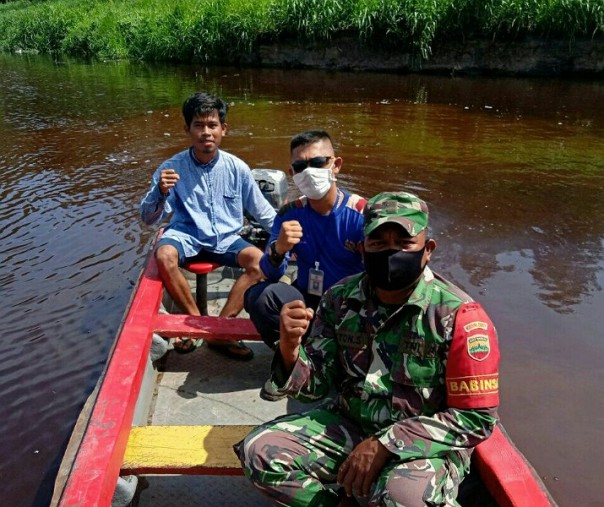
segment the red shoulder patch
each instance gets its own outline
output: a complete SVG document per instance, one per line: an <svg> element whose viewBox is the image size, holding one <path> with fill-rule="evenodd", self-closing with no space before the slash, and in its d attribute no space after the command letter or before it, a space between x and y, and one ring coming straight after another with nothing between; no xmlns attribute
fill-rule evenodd
<svg viewBox="0 0 604 507"><path fill-rule="evenodd" d="M356 203L355 208L357 211L362 212L364 209L367 202L367 199L360 197Z"/></svg>
<svg viewBox="0 0 604 507"><path fill-rule="evenodd" d="M493 407L499 405L498 384L498 368L500 356L496 331L484 309L477 302L470 302L462 305L457 311L452 341L447 361L446 381L448 406L459 408L480 408Z"/></svg>

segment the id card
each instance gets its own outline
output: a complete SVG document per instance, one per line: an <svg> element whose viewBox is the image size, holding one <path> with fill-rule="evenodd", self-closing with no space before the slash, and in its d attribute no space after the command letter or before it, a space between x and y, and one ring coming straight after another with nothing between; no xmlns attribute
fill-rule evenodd
<svg viewBox="0 0 604 507"><path fill-rule="evenodd" d="M323 271L318 269L318 263L316 263L314 269L309 269L308 285L307 292L309 294L318 296L322 296L323 292L324 275Z"/></svg>

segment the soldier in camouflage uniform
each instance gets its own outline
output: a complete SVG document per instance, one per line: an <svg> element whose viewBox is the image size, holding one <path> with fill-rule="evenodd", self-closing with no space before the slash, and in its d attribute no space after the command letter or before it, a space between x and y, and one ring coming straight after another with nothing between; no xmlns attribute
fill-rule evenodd
<svg viewBox="0 0 604 507"><path fill-rule="evenodd" d="M302 414L287 415L257 427L237 447L246 476L276 505L315 506L357 505L354 497L366 498L369 506L427 506L456 505L457 487L469 470L471 450L490 435L497 421L499 353L495 328L484 311L469 296L426 267L436 244L428 235L428 211L426 203L409 193L382 193L368 201L364 214L364 256L366 272L342 280L324 294L308 340L303 346L301 338L314 314L300 301L289 303L282 310L279 346L273 362L271 381L277 390L304 401L315 401L335 390L336 399Z"/></svg>

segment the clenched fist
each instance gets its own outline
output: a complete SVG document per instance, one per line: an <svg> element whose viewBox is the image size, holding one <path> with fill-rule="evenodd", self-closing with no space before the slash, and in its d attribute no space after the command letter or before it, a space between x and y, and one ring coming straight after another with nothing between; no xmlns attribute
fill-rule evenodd
<svg viewBox="0 0 604 507"><path fill-rule="evenodd" d="M179 179L178 173L172 169L166 169L161 171L159 181L159 188L160 192L164 195L168 193L170 189L174 187Z"/></svg>
<svg viewBox="0 0 604 507"><path fill-rule="evenodd" d="M301 224L296 220L289 221L286 221L282 223L275 247L278 254L283 255L292 249L296 244L300 243L301 239L303 236L303 232Z"/></svg>
<svg viewBox="0 0 604 507"><path fill-rule="evenodd" d="M305 303L299 299L283 305L280 316L280 338L279 342L280 352L286 369L290 372L297 360L302 339L306 332L314 316L314 312L312 308L306 308Z"/></svg>

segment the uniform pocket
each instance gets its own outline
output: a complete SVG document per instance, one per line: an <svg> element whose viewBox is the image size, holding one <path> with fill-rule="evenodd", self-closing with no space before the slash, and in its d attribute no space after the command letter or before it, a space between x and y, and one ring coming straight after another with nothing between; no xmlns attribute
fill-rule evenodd
<svg viewBox="0 0 604 507"><path fill-rule="evenodd" d="M393 365L392 378L393 382L409 386L420 387L436 387L444 384L444 366L442 362L439 358L427 358L407 353L403 353Z"/></svg>

